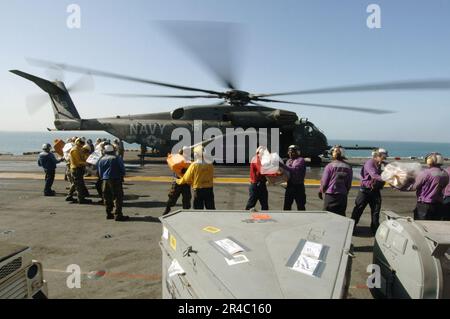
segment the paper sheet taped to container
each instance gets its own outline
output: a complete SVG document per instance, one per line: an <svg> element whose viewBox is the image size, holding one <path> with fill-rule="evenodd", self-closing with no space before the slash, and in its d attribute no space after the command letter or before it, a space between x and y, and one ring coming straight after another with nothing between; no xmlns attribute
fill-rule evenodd
<svg viewBox="0 0 450 319"><path fill-rule="evenodd" d="M297 248L287 265L289 267L293 270L310 276L318 276L319 270L323 264L323 260L321 260L324 247L322 244L302 240L299 247L303 246L301 250Z"/></svg>
<svg viewBox="0 0 450 319"><path fill-rule="evenodd" d="M235 265L249 262L249 259L244 255L237 255L232 258L234 259L230 259L225 257L225 259L228 265L231 266Z"/></svg>
<svg viewBox="0 0 450 319"><path fill-rule="evenodd" d="M404 190L415 183L415 179L422 169L421 164L417 163L412 163L392 162L386 166L381 176L383 180L393 187L399 189Z"/></svg>
<svg viewBox="0 0 450 319"><path fill-rule="evenodd" d="M169 277L172 277L179 274L181 275L186 273L185 272L176 259L174 259L171 264L168 270L168 273Z"/></svg>
<svg viewBox="0 0 450 319"><path fill-rule="evenodd" d="M239 245L230 239L226 238L222 240L215 241L215 245L216 244L220 247L227 253L230 255L233 255L240 252L244 252L244 248L243 248Z"/></svg>

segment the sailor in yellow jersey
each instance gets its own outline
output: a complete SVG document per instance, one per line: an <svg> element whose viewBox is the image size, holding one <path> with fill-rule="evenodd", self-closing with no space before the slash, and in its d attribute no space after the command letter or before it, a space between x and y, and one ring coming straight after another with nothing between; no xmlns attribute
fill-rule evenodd
<svg viewBox="0 0 450 319"><path fill-rule="evenodd" d="M189 167L183 177L177 180L178 185L188 184L191 185L194 191L194 199L193 203L194 209L205 209L214 210L215 208L213 186L214 168L212 162L205 158L204 150L202 146L198 146L194 148L194 162Z"/></svg>
<svg viewBox="0 0 450 319"><path fill-rule="evenodd" d="M75 146L71 149L70 153L70 167L72 176L77 193L78 197L78 204L88 204L93 202L85 198L89 194L85 184L84 178L86 163L86 159L85 152L83 149L85 142L82 138L78 138L75 142ZM70 191L69 194L70 197Z"/></svg>

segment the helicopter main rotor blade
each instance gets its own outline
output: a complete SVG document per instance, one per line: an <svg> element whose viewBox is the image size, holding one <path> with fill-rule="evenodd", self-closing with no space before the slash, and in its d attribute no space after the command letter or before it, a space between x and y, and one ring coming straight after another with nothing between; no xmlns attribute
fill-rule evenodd
<svg viewBox="0 0 450 319"><path fill-rule="evenodd" d="M250 104L261 107L266 107L266 108L268 107L259 103L253 102L255 101L250 101L249 104Z"/></svg>
<svg viewBox="0 0 450 319"><path fill-rule="evenodd" d="M450 79L431 79L427 80L418 80L402 81L382 83L377 83L364 85L344 86L307 90L286 92L265 94L258 94L252 96L256 97L270 97L277 96L296 95L315 94L332 93L355 92L385 91L417 90L445 90L450 89Z"/></svg>
<svg viewBox="0 0 450 319"><path fill-rule="evenodd" d="M65 77L65 75L62 69L55 65L50 65L46 68L45 72L48 78L53 81L57 80L58 81L64 81Z"/></svg>
<svg viewBox="0 0 450 319"><path fill-rule="evenodd" d="M236 64L237 61L235 51L242 51L241 37L242 35L242 27L238 24L232 23L205 21L158 21L157 24L182 47L209 69L220 80L221 84L230 89L236 89L236 72L239 68Z"/></svg>
<svg viewBox="0 0 450 319"><path fill-rule="evenodd" d="M110 94L106 94L106 95L124 98L221 98L220 96L216 95L163 95L143 94L117 94L114 93Z"/></svg>
<svg viewBox="0 0 450 319"><path fill-rule="evenodd" d="M80 92L93 91L95 87L95 85L94 80L91 74L86 74L81 77L74 83L67 88L69 92L73 93Z"/></svg>
<svg viewBox="0 0 450 319"><path fill-rule="evenodd" d="M359 107L343 106L334 105L320 104L308 103L298 102L294 102L278 100L266 99L259 98L255 101L269 102L282 103L296 105L318 107L336 109L340 109L344 110L362 112L376 114L383 114L396 113L392 111L378 109L364 108Z"/></svg>
<svg viewBox="0 0 450 319"><path fill-rule="evenodd" d="M26 59L31 63L37 66L44 67L55 66L55 65L64 70L76 73L86 74L90 74L103 77L110 78L118 79L128 81L160 86L190 91L194 91L207 93L212 94L221 95L221 93L219 92L184 86L162 82L139 78L120 74L87 68L65 64L59 63L55 63L43 60L33 59Z"/></svg>

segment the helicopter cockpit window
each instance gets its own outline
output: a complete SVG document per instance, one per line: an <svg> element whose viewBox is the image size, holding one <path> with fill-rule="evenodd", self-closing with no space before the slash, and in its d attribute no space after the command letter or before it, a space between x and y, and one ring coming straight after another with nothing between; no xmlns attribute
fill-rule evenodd
<svg viewBox="0 0 450 319"><path fill-rule="evenodd" d="M312 136L313 134L314 129L310 126L305 126L305 134L308 136Z"/></svg>

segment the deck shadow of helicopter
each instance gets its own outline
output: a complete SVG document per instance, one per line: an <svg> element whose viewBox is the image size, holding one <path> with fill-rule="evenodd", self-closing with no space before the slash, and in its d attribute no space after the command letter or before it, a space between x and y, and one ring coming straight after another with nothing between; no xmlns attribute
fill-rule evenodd
<svg viewBox="0 0 450 319"><path fill-rule="evenodd" d="M142 198L148 198L151 196L147 195L143 195L131 194L125 194L123 198L124 201L138 200Z"/></svg>
<svg viewBox="0 0 450 319"><path fill-rule="evenodd" d="M372 232L371 228L367 226L362 226L360 227L356 226L354 230L353 236L356 237L365 238L369 238L374 237L374 234Z"/></svg>
<svg viewBox="0 0 450 319"><path fill-rule="evenodd" d="M139 202L125 202L123 203L123 207L134 208L165 208L167 204L167 202L155 201L141 201Z"/></svg>
<svg viewBox="0 0 450 319"><path fill-rule="evenodd" d="M142 167L140 166L128 166L127 164L126 168L127 173L133 172L137 172L142 171ZM134 162L130 161L127 160L125 163L128 164L134 164Z"/></svg>
<svg viewBox="0 0 450 319"><path fill-rule="evenodd" d="M160 222L159 218L151 216L135 217L137 216L130 216L128 220L128 222L143 222L156 223L160 223Z"/></svg>

